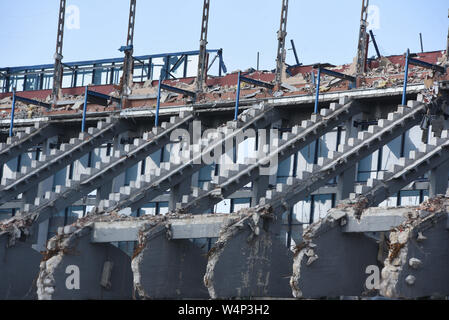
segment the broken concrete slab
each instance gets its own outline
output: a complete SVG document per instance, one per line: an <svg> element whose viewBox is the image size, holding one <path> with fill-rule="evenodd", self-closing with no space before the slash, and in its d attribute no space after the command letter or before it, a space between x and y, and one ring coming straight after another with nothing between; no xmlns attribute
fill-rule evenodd
<svg viewBox="0 0 449 320"><path fill-rule="evenodd" d="M216 299L249 298L261 297L280 298L291 298L291 291L287 280L291 274L292 253L281 239L281 219L272 215L269 207L259 207L255 209L244 209L240 211L241 217L233 220L229 220L228 225L224 226L217 241L208 254L207 270L204 279L204 283L208 290L211 298Z"/></svg>
<svg viewBox="0 0 449 320"><path fill-rule="evenodd" d="M404 298L409 299L429 297L440 298L449 296L449 275L447 271L449 267L449 233L447 229L447 218L449 206L449 198L437 197L426 202L419 207L415 209L415 214L411 216L402 224L390 233L390 248L388 257L385 261L382 276L380 292L383 296L390 298Z"/></svg>
<svg viewBox="0 0 449 320"><path fill-rule="evenodd" d="M174 240L189 239L195 239L214 238L218 237L221 229L227 220L231 219L236 216L232 214L194 215L185 215L171 214L162 219L157 217L149 217L125 221L94 222L92 237L92 242L97 243L102 243L124 241L137 241L139 238L139 230L143 227L150 221L154 222L162 220L166 222L167 230L170 239Z"/></svg>
<svg viewBox="0 0 449 320"><path fill-rule="evenodd" d="M343 232L351 233L374 232L383 232L388 231L404 222L407 216L410 212L410 208L396 208L392 209L377 207L373 207L365 210L360 218L352 217L347 217L344 225L342 229Z"/></svg>
<svg viewBox="0 0 449 320"><path fill-rule="evenodd" d="M92 224L88 223L75 231L67 229L71 233L57 236L49 240L48 249L40 266L39 277L37 281L37 293L39 300L95 300L132 299L133 286L132 282L131 259L127 254L111 244L99 244L91 243Z"/></svg>
<svg viewBox="0 0 449 320"><path fill-rule="evenodd" d="M132 269L134 277L134 287L137 298L144 299L208 299L208 293L202 282L206 267L207 260L204 252L190 240L169 240L168 233L169 228L165 222L149 224L140 231L139 236L139 244L132 262Z"/></svg>
<svg viewBox="0 0 449 320"><path fill-rule="evenodd" d="M361 296L366 293L365 283L368 276L366 272L368 266L377 266L378 245L375 240L367 237L362 233L343 233L342 226L346 221L346 216L353 216L356 210L352 208L344 211L340 209L331 210L327 216L311 226L304 231L303 242L296 246L293 265L293 274L290 281L294 298L315 298L349 296Z"/></svg>

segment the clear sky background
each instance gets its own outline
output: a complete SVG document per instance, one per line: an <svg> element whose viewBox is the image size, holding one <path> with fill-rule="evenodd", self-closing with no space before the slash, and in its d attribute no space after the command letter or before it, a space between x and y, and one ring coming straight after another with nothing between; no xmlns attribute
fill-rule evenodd
<svg viewBox="0 0 449 320"><path fill-rule="evenodd" d="M208 42L208 48L223 48L225 62L229 71L256 67L256 55L260 52L260 69L274 69L277 44L277 33L280 21L281 0L211 0ZM294 39L301 63L305 64L324 62L339 64L351 62L355 55L360 22L361 0L289 0L287 49L291 48L290 39ZM0 53L0 67L53 63L55 49L59 4L59 0L0 0L0 35L2 42ZM420 50L419 33L423 33L424 51L445 50L449 22L448 15L449 4L447 0L371 0L370 5L378 6L378 23L375 33L382 55L401 54L409 47L413 53ZM203 0L137 0L137 13L134 42L136 55L198 50ZM123 55L116 49L125 44L129 10L129 0L67 0L67 6L74 5L80 9L79 29L68 29L66 25L63 54L66 62L118 57ZM294 64L293 52L289 50L287 54L287 63ZM375 55L374 48L370 45L370 56Z"/></svg>

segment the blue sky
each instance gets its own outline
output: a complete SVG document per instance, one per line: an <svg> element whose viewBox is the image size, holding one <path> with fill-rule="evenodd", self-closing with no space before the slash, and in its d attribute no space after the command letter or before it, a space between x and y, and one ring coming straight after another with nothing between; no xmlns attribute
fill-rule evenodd
<svg viewBox="0 0 449 320"><path fill-rule="evenodd" d="M211 0L209 28L209 48L223 48L225 61L229 71L256 66L256 55L260 50L260 68L274 70L277 45L276 33L279 28L281 0ZM351 62L356 52L361 5L362 0L289 0L287 48L291 48L289 39L294 39L301 62L307 64L319 62L338 64ZM0 0L2 49L0 53L0 67L52 63L55 50L59 0ZM419 32L423 34L425 51L444 50L449 22L447 0L393 0L371 0L370 4L379 8L379 25L375 32L382 54L402 54L408 47L413 51L420 51ZM198 50L203 0L137 0L137 12L135 36L135 55L194 50ZM64 41L64 62L117 57L123 56L117 49L125 44L129 6L129 0L67 0L67 5L76 5L80 10L80 29L66 29ZM293 52L289 50L287 54L287 63L294 64ZM370 56L374 54L374 48L370 46Z"/></svg>

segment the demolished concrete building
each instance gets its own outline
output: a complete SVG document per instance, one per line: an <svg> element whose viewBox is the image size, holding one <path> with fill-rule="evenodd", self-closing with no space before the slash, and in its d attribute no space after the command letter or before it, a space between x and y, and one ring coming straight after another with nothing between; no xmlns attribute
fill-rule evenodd
<svg viewBox="0 0 449 320"><path fill-rule="evenodd" d="M447 236L449 155L448 55L441 51L367 59L364 73L358 74L357 58L350 64L335 66L330 64L286 66L275 72L250 69L226 73L222 50L206 50L204 45L197 51L135 57L129 88L124 89L119 77L124 59L111 59L64 64L58 99L54 100L48 79L54 65L0 69L0 135L1 184L0 189L0 272L0 299L156 299L337 298L342 296L404 298L449 297L445 241ZM189 56L199 60L215 54L218 58L218 76L204 72L204 85L198 85L198 76L188 68ZM158 81L153 67L162 61L165 66ZM370 277L368 270L379 270L377 278Z"/></svg>

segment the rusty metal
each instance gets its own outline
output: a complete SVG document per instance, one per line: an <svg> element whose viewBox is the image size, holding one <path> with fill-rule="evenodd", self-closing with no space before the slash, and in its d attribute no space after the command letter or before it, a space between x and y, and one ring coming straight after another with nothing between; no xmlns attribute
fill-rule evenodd
<svg viewBox="0 0 449 320"><path fill-rule="evenodd" d="M288 0L282 0L282 7L280 23L280 28L277 35L278 37L278 42L277 57L276 64L275 85L280 86L282 82L282 70L285 63L286 56L285 45L286 38L287 34L287 27L288 5Z"/></svg>
<svg viewBox="0 0 449 320"><path fill-rule="evenodd" d="M198 64L197 87L197 92L203 92L204 82L205 76L206 78L207 68L206 57L207 53L206 49L207 45L207 40L208 26L209 16L210 0L204 0L203 12L201 29L200 46L200 50L198 60Z"/></svg>
<svg viewBox="0 0 449 320"><path fill-rule="evenodd" d="M369 0L362 0L362 7L361 14L360 29L358 41L357 61L356 74L361 76L365 72L366 68L367 46L368 45L367 40L368 40L367 33L367 26L368 12Z"/></svg>
<svg viewBox="0 0 449 320"><path fill-rule="evenodd" d="M133 45L134 31L136 11L136 0L130 0L130 6L129 21L126 46L123 49L125 56L124 60L122 81L120 85L120 95L125 96L129 95L130 88L129 87L132 80L133 69L134 65L133 52Z"/></svg>
<svg viewBox="0 0 449 320"><path fill-rule="evenodd" d="M58 24L57 41L56 46L56 50L54 58L55 58L55 63L53 79L53 88L52 92L53 104L60 98L61 92L63 72L62 58L63 40L64 30L65 16L66 0L60 0L60 6Z"/></svg>

